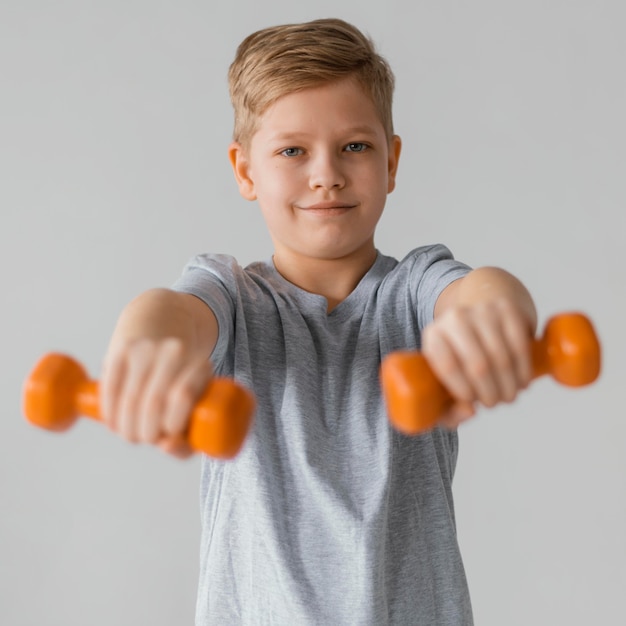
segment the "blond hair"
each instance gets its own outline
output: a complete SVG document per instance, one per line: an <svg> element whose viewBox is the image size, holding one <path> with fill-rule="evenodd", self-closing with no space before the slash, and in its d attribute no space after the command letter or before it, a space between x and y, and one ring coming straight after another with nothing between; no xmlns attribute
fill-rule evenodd
<svg viewBox="0 0 626 626"><path fill-rule="evenodd" d="M351 77L356 80L373 102L389 140L393 137L392 104L394 85L393 72L385 59L377 53L372 40L351 24L339 19L320 19L304 23L280 25L259 30L245 38L239 46L228 73L230 94L235 116L233 139L246 145L254 134L259 117L279 98L290 93Z"/></svg>

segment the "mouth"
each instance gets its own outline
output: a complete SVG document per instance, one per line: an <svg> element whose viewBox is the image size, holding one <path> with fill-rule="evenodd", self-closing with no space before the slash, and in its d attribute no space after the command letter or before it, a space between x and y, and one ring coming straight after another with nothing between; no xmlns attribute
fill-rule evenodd
<svg viewBox="0 0 626 626"><path fill-rule="evenodd" d="M311 205L299 207L308 213L323 215L340 215L356 207L356 204L345 203L341 202L322 202Z"/></svg>

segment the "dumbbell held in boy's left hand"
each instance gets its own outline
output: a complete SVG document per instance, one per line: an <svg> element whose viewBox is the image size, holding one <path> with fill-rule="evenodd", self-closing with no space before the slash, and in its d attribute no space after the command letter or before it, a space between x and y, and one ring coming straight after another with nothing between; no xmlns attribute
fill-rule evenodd
<svg viewBox="0 0 626 626"><path fill-rule="evenodd" d="M397 351L386 356L381 365L381 383L390 421L397 430L409 435L417 435L435 427L444 413L450 409L455 400L446 388L436 377L424 356L417 351ZM579 312L556 315L547 322L543 336L531 342L533 379L548 373L562 385L576 387L591 384L599 376L601 365L601 350L599 341L590 320Z"/></svg>

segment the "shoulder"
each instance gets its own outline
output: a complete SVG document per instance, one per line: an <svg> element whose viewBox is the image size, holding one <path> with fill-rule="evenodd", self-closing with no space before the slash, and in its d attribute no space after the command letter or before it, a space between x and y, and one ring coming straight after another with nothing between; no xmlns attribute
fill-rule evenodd
<svg viewBox="0 0 626 626"><path fill-rule="evenodd" d="M421 246L413 249L400 261L399 265L410 266L415 266L423 268L427 268L434 263L445 260L453 260L454 256L448 247L440 243Z"/></svg>
<svg viewBox="0 0 626 626"><path fill-rule="evenodd" d="M388 281L400 280L409 282L414 284L419 283L426 275L439 275L450 270L463 272L469 270L468 266L456 260L448 247L438 243L417 247L412 250L396 263L387 276Z"/></svg>
<svg viewBox="0 0 626 626"><path fill-rule="evenodd" d="M204 253L196 255L189 260L184 267L183 274L186 273L196 271L206 272L217 275L223 275L236 274L241 271L241 267L236 259L231 255L212 253Z"/></svg>
<svg viewBox="0 0 626 626"><path fill-rule="evenodd" d="M239 285L249 281L256 282L269 274L267 262L255 262L244 267L231 255L215 253L203 253L195 256L188 261L183 270L182 277L193 274L197 279L210 278L219 281L225 286Z"/></svg>

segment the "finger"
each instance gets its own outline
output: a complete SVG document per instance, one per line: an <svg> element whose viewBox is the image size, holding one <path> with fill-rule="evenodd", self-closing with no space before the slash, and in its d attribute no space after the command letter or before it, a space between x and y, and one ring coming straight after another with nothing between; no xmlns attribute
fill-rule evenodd
<svg viewBox="0 0 626 626"><path fill-rule="evenodd" d="M513 371L513 358L503 334L501 323L502 314L497 305L490 304L473 309L472 315L460 314L450 318L446 329L448 340L455 353L468 382L474 393L472 400L476 400L490 408L502 400L512 401L517 393L516 377Z"/></svg>
<svg viewBox="0 0 626 626"><path fill-rule="evenodd" d="M211 362L205 359L192 364L182 371L168 394L162 429L163 434L171 436L180 436L187 431L191 414L196 403L209 384L213 372Z"/></svg>
<svg viewBox="0 0 626 626"><path fill-rule="evenodd" d="M114 431L117 420L117 412L126 369L126 365L124 360L119 354L107 356L103 364L100 384L99 389L100 395L99 399L101 415L103 422Z"/></svg>
<svg viewBox="0 0 626 626"><path fill-rule="evenodd" d="M503 334L509 346L513 362L513 369L518 389L523 389L527 388L531 381L533 376L532 365L532 351L531 349L532 337L527 324L516 315L512 314L502 316L502 326Z"/></svg>
<svg viewBox="0 0 626 626"><path fill-rule="evenodd" d="M435 373L449 390L455 399L468 402L478 401L487 406L492 406L498 399L498 389L493 374L492 364L476 330L474 323L463 314L450 319L446 329L438 331L435 338L436 344L433 348L431 342L432 359L431 363Z"/></svg>
<svg viewBox="0 0 626 626"><path fill-rule="evenodd" d="M466 376L455 350L448 336L435 327L428 327L423 334L422 351L435 375L455 399L471 402L475 399L474 391Z"/></svg>
<svg viewBox="0 0 626 626"><path fill-rule="evenodd" d="M180 342L173 340L166 340L160 347L157 358L155 355L152 371L149 378L146 382L146 388L138 411L137 424L137 435L140 442L152 444L162 435L167 405L167 395L174 381L179 374L183 352Z"/></svg>
<svg viewBox="0 0 626 626"><path fill-rule="evenodd" d="M442 416L437 424L448 430L455 430L463 423L475 416L476 412L475 406L471 403L464 402L455 403L455 404Z"/></svg>
<svg viewBox="0 0 626 626"><path fill-rule="evenodd" d="M149 342L141 342L134 347L132 358L127 363L126 374L121 391L117 419L116 429L120 436L130 442L135 443L139 442L138 431L139 413L142 399L145 392L145 386L150 374L153 364L154 347Z"/></svg>
<svg viewBox="0 0 626 626"><path fill-rule="evenodd" d="M189 445L185 439L181 437L174 437L166 436L160 438L155 444L164 452L176 458L184 460L190 457L194 454L194 450Z"/></svg>
<svg viewBox="0 0 626 626"><path fill-rule="evenodd" d="M498 401L512 402L515 398L519 388L513 355L502 325L502 318L493 313L486 313L485 322L479 325L476 330L479 341L482 347L489 366L484 375L491 377L493 384L486 387L488 395L480 396L480 401L487 406L494 406Z"/></svg>

